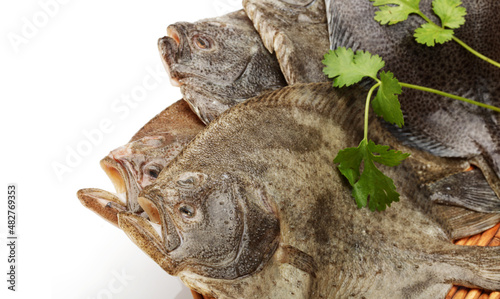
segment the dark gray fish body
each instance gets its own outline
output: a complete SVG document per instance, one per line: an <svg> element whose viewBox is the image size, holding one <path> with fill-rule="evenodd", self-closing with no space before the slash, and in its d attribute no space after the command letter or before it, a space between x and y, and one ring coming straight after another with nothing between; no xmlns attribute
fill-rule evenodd
<svg viewBox="0 0 500 299"><path fill-rule="evenodd" d="M356 207L346 180L342 178L332 161L339 149L357 145L362 136L363 93L354 89L333 90L330 83L292 86L257 97L230 109L195 137L185 148L162 172L156 182L144 189L140 198L144 208L152 221L163 225L160 234L144 218L128 213L119 213L119 225L133 241L171 275L178 275L191 289L216 298L384 298L444 298L453 283L500 291L500 248L482 248L457 246L450 241L455 229L441 220L442 207L428 201L429 191L420 185L468 167L464 163L437 157L402 146L374 120L369 128L375 142L413 153L409 160L397 167L382 169L393 179L401 195L400 201L383 212L375 213Z"/></svg>
<svg viewBox="0 0 500 299"><path fill-rule="evenodd" d="M194 23L181 22L169 26L167 32L169 36L161 38L158 43L161 57L174 85L180 86L184 98L204 123L208 123L225 110L240 102L257 95L264 91L272 90L286 85L275 57L266 50L259 36L243 10L215 18L202 20Z"/></svg>
<svg viewBox="0 0 500 299"><path fill-rule="evenodd" d="M324 55L329 49L328 32L324 0L243 0L245 10L261 37L265 46L271 53L275 52L282 71L288 84L318 82L327 81L327 77L322 73L323 66L321 62Z"/></svg>
<svg viewBox="0 0 500 299"><path fill-rule="evenodd" d="M203 129L204 125L190 109L186 101L180 100L167 108L152 119L137 132L127 144L111 151L109 155L101 160L101 166L113 183L118 194L92 188L79 190L78 196L84 205L117 226L117 213L121 211L127 211L140 214L142 210L138 202L138 196L142 189L155 181L161 171L183 148L197 133Z"/></svg>
<svg viewBox="0 0 500 299"><path fill-rule="evenodd" d="M366 50L381 56L386 62L385 69L393 72L399 81L433 88L499 107L500 103L500 70L476 57L452 41L432 47L419 44L414 40L413 31L425 21L415 15L410 15L407 21L392 26L382 26L373 19L378 8L373 7L372 2L363 0L326 0L331 48L350 47L355 50ZM396 135L407 143L440 156L455 157L470 157L482 155L496 174L497 180L500 175L500 113L495 112L458 101L411 89L404 89L403 94L399 97L405 118L405 125L402 130L393 129ZM500 1L462 1L467 10L465 25L455 31L457 37L476 50L496 61L500 61L500 18ZM420 9L436 23L440 24L439 20L432 12L431 0L421 0Z"/></svg>

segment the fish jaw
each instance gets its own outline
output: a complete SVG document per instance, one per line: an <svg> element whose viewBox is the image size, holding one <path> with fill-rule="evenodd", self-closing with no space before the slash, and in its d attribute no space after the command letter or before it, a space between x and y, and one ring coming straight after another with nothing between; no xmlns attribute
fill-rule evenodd
<svg viewBox="0 0 500 299"><path fill-rule="evenodd" d="M122 200L126 204L128 211L135 213L140 213L143 211L137 201L137 198L141 188L137 184L135 180L133 175L128 168L122 165L122 161L112 158L114 154L110 154L100 161L101 166L111 180L119 196L123 196Z"/></svg>
<svg viewBox="0 0 500 299"><path fill-rule="evenodd" d="M172 71L172 66L175 60L175 54L178 49L178 39L173 38L166 36L158 39L158 48L160 55L162 63L170 79L171 86L180 87L182 84L179 79L175 72Z"/></svg>
<svg viewBox="0 0 500 299"><path fill-rule="evenodd" d="M161 225L161 229L163 241L163 247L167 252L171 252L176 249L181 245L181 239L179 233L176 228L171 218L168 213L162 206L159 202L158 197L154 191L152 195L144 195L142 192L138 201L141 206L144 210L153 223Z"/></svg>
<svg viewBox="0 0 500 299"><path fill-rule="evenodd" d="M153 223L140 216L126 212L122 212L118 214L118 225L137 246L147 254L163 269L170 275L177 275L178 271L178 264L173 260L165 249L162 243L162 240L158 232L158 227Z"/></svg>
<svg viewBox="0 0 500 299"><path fill-rule="evenodd" d="M77 192L77 196L83 205L87 208L91 210L112 224L118 227L118 213L126 211L126 207L119 198L115 194L102 190L94 188L89 188L85 189L82 189Z"/></svg>

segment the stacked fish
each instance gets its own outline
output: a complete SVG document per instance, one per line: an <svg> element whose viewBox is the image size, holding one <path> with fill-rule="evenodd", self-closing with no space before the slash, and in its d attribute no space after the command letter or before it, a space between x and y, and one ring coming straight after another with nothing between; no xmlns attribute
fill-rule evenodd
<svg viewBox="0 0 500 299"><path fill-rule="evenodd" d="M500 116L485 110L415 92L404 93L400 98L406 125L403 130L395 128L371 116L370 136L374 141L412 154L402 165L382 169L394 182L401 196L399 201L382 213L356 208L349 186L332 162L339 149L358 145L363 135L364 86L334 89L323 74L321 60L328 49L342 46L365 50L382 55L390 69L402 80L440 89L498 106L500 102L500 73L476 61L477 67L470 67L470 57L455 45L444 45L440 50L423 48L410 41L407 34L419 24L415 18L395 27L380 27L373 19L374 9L369 1L307 0L244 0L244 10L194 23L177 23L168 27L168 36L159 40L160 54L173 85L180 86L184 98L167 108L144 126L128 144L113 151L100 163L115 185L117 194L97 189L82 189L77 194L84 205L121 229L168 274L179 276L187 286L206 297L222 298L444 298L460 292L453 285L500 291L500 247L479 247L453 241L491 229L497 231L500 220ZM500 40L494 35L497 19L484 16L500 11L500 4L489 1L464 2L470 16L466 28L456 33L470 43L479 45L487 56L500 61ZM488 28L482 37L476 33L479 27ZM448 64L442 57L454 57ZM430 1L422 0L422 6L430 5ZM443 80L452 75L458 80Z"/></svg>

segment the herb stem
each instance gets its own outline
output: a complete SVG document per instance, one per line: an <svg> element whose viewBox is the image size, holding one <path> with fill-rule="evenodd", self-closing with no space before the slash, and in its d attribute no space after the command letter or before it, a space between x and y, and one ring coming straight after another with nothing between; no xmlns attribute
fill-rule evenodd
<svg viewBox="0 0 500 299"><path fill-rule="evenodd" d="M365 108L364 125L364 140L367 141L368 141L368 131L369 113L369 109L372 95L375 89L379 87L381 84L381 80L380 82L377 78L377 83L371 87L371 88L368 93L366 100Z"/></svg>
<svg viewBox="0 0 500 299"><path fill-rule="evenodd" d="M463 47L469 51L473 54L487 62L495 66L500 68L500 63L497 62L483 55L476 51L472 48L459 39L454 36L453 35L452 39Z"/></svg>
<svg viewBox="0 0 500 299"><path fill-rule="evenodd" d="M410 88L420 90L437 94L443 96L458 100L479 106L485 108L498 112L500 112L500 108L497 107L472 100L462 97L451 94L434 89L420 86L401 82L399 82L402 87ZM365 115L365 122L366 120L367 119ZM366 133L366 128L365 131Z"/></svg>

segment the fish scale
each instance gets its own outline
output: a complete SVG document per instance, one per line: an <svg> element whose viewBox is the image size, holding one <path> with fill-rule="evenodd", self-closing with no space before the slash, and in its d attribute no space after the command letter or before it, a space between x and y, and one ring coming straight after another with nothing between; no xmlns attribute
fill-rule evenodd
<svg viewBox="0 0 500 299"><path fill-rule="evenodd" d="M255 265L255 258L248 260L237 258L221 267L197 254L194 247L184 248L182 241L174 250L157 252L163 241L160 236L143 243L142 231L150 231L148 222L126 212L119 215L119 225L136 244L170 273L176 273L191 288L217 298L285 298L292 292L299 298L309 298L313 294L327 298L343 298L347 296L374 298L407 298L443 298L454 283L491 289L500 289L500 248L479 248L454 245L441 225L440 214L436 214L432 203L427 200L428 192L415 170L422 156L427 164L448 162L443 157L427 160L426 154L403 147L375 120L369 127L375 140L393 145L398 150L410 150L412 162L383 170L393 179L402 199L383 212L377 213L357 208L352 199L349 186L331 163L336 152L347 144L357 142L363 124L354 124L348 129L336 117L363 106L362 100L348 106L345 102L358 93L354 90L335 90L328 84L294 85L250 100L227 111L203 130L160 175L155 183L145 188L141 194L160 210L168 211L169 221L177 227L175 234L182 240L197 238L192 243L204 249L245 252L258 258L261 264ZM184 222L196 221L198 229L214 225L202 219L217 219L217 214L204 215L208 208L221 196L230 207L244 205L242 221L231 225L244 225L245 241L236 246L218 241L217 234L225 234L224 226L213 232L214 237L202 238ZM194 184L198 189L183 191L176 183L179 177L184 178L194 173L207 179ZM197 211L193 219L184 219L171 207L171 202L190 205ZM240 269L238 279L232 279L232 267ZM181 195L188 191L189 200L184 203ZM301 190L298 197L293 190ZM331 291L336 284L338 291Z"/></svg>

